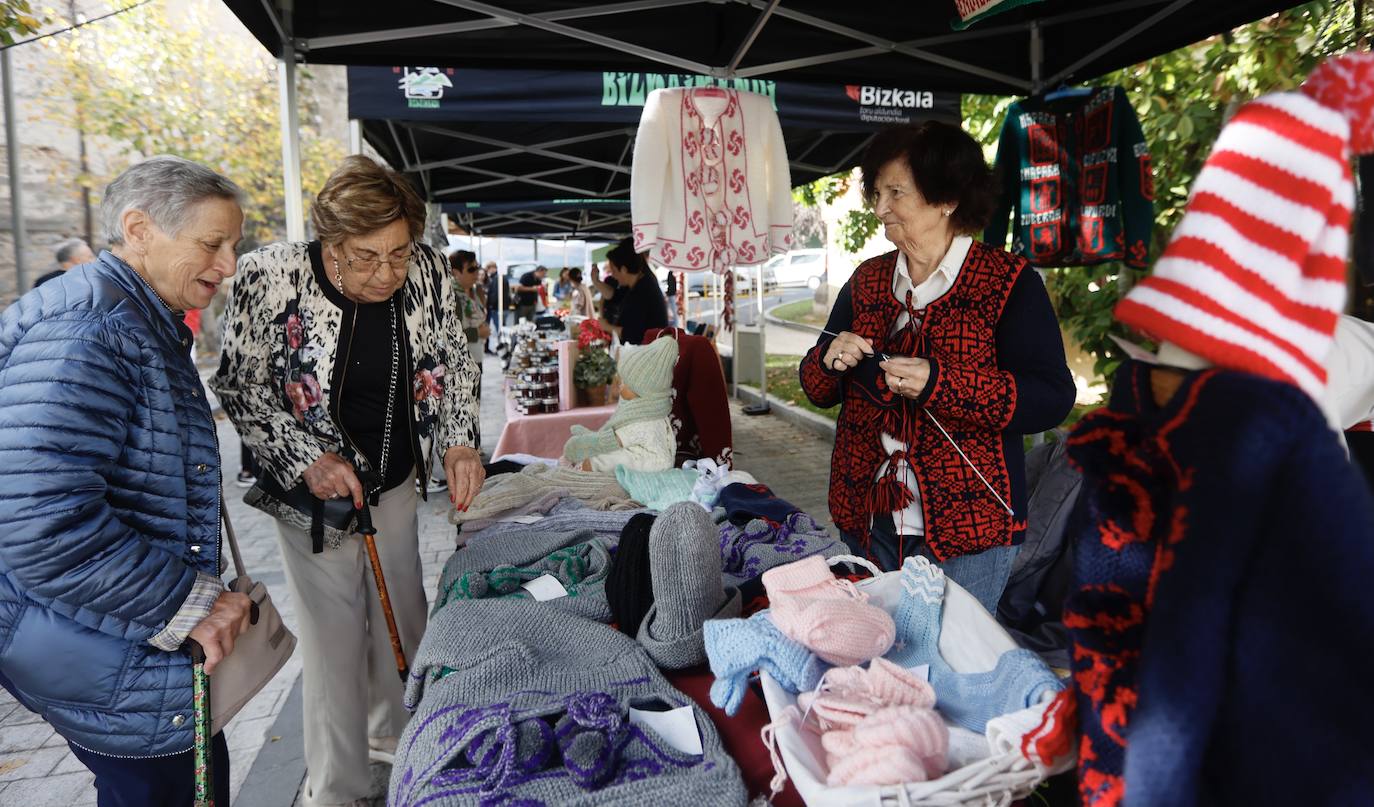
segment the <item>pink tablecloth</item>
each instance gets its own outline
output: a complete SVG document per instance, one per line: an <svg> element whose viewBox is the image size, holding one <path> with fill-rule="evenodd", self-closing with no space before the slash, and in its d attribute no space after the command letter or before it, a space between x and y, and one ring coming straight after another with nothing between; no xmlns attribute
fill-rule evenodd
<svg viewBox="0 0 1374 807"><path fill-rule="evenodd" d="M592 430L600 429L615 411L615 405L577 408L552 414L522 415L515 408L513 401L507 396L506 403L506 421L492 457L498 457L509 454L522 454L555 459L562 455L562 450L571 433L571 425L578 424Z"/></svg>

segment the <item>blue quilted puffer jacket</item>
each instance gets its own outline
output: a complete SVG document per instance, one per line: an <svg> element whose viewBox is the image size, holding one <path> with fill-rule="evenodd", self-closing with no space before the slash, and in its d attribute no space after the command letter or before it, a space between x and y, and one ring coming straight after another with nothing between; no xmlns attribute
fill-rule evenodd
<svg viewBox="0 0 1374 807"><path fill-rule="evenodd" d="M65 738L88 749L110 755L144 757L183 752L193 745L191 666L187 651L163 652L146 643L164 629L189 594L198 570L219 576L219 459L212 417L188 351L191 335L131 267L107 251L97 259L31 291L0 315L0 680L22 704L43 716Z"/></svg>

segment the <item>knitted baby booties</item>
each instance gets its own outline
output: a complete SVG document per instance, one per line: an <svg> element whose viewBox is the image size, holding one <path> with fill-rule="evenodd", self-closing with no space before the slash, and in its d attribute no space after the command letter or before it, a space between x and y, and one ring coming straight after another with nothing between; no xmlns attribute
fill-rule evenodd
<svg viewBox="0 0 1374 807"><path fill-rule="evenodd" d="M706 511L693 502L680 502L665 509L654 522L649 533L650 564L653 601L639 628L637 638L657 665L669 669L680 669L703 663L707 659L702 626L709 619L737 616L740 611L739 592L733 588L726 590L721 580L721 563L715 527Z"/></svg>
<svg viewBox="0 0 1374 807"><path fill-rule="evenodd" d="M801 709L815 715L822 729L850 727L857 725L874 712L890 706L910 706L928 709L934 706L936 699L935 692L928 683L908 670L881 658L875 658L867 669L860 667L836 668L827 673L819 689L799 695L798 704Z"/></svg>
<svg viewBox="0 0 1374 807"><path fill-rule="evenodd" d="M835 579L825 558L818 555L768 570L761 577L769 597L772 619L783 633L809 648L826 661L840 666L852 666L884 654L891 647L895 637L895 626L890 615L867 602L869 596L856 590L852 583Z"/></svg>
<svg viewBox="0 0 1374 807"><path fill-rule="evenodd" d="M821 738L830 770L826 781L832 785L861 784L891 784L934 779L943 774L946 765L949 735L948 728L936 712L928 708L913 706L893 706L876 710L851 729L827 731Z"/></svg>
<svg viewBox="0 0 1374 807"><path fill-rule="evenodd" d="M785 636L770 620L767 612L761 612L747 619L719 619L707 621L702 630L711 671L716 678L710 688L711 702L732 717L738 710L748 686L748 676L755 670L765 670L788 692L805 692L815 688L822 679L825 665L819 658L805 647Z"/></svg>

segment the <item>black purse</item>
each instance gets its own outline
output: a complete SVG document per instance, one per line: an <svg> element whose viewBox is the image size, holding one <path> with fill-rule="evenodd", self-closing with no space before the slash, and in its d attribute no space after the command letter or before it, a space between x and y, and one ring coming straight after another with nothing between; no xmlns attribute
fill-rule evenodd
<svg viewBox="0 0 1374 807"><path fill-rule="evenodd" d="M350 532L356 520L357 511L350 498L322 500L312 494L307 483L303 481L288 490L264 470L255 484L263 494L299 512L309 518L313 554L322 552L325 526L345 533Z"/></svg>

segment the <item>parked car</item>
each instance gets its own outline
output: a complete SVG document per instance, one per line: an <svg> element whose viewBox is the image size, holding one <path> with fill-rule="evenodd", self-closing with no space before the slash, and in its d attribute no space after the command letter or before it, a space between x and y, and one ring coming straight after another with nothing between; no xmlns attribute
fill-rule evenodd
<svg viewBox="0 0 1374 807"><path fill-rule="evenodd" d="M817 289L824 280L826 266L824 249L800 249L791 251L785 255L776 256L765 265L765 283L770 282L770 269L772 282L778 287L805 287L813 290Z"/></svg>

